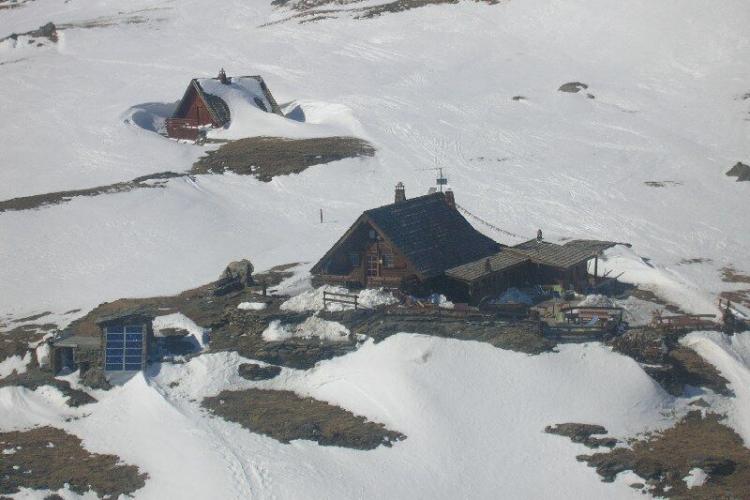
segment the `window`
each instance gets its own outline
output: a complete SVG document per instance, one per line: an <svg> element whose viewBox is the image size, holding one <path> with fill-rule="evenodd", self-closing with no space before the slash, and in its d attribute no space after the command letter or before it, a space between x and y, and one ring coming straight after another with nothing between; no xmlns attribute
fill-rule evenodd
<svg viewBox="0 0 750 500"><path fill-rule="evenodd" d="M375 255L367 255L367 276L374 277L379 275L379 268L378 257Z"/></svg>
<svg viewBox="0 0 750 500"><path fill-rule="evenodd" d="M384 253L382 256L382 261L384 268L389 269L395 268L394 267L394 259L393 254L388 253Z"/></svg>
<svg viewBox="0 0 750 500"><path fill-rule="evenodd" d="M360 257L358 253L350 253L349 256L349 261L351 266L354 267L359 267L360 265Z"/></svg>

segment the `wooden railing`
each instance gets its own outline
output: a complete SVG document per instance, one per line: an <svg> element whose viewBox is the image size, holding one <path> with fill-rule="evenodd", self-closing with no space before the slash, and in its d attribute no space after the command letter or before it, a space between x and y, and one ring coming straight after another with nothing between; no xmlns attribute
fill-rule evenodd
<svg viewBox="0 0 750 500"><path fill-rule="evenodd" d="M165 126L167 131L167 135L170 137L195 140L198 136L199 127L200 125L198 121L199 120L183 118L167 118L165 121Z"/></svg>
<svg viewBox="0 0 750 500"><path fill-rule="evenodd" d="M353 305L355 310L357 310L359 305L358 302L358 296L353 294L347 294L330 292L324 291L323 294L324 309L328 309L327 308L328 303L339 303L349 305Z"/></svg>

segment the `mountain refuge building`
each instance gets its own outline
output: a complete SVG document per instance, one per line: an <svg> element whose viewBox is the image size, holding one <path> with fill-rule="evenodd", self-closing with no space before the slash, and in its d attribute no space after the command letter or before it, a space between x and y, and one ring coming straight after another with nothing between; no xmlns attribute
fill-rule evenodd
<svg viewBox="0 0 750 500"><path fill-rule="evenodd" d="M165 120L167 137L194 141L203 136L208 129L225 127L229 125L233 117L251 108L279 115L284 115L261 76L246 76L228 77L223 69L216 78L195 78L191 80L173 115Z"/></svg>
<svg viewBox="0 0 750 500"><path fill-rule="evenodd" d="M599 255L618 243L598 240L573 240L561 245L543 240L540 230L539 237L514 246L500 244L475 229L460 213L452 191L436 192L407 200L403 183L396 185L394 203L364 211L355 222L312 268L311 273L321 282L354 288L393 287L417 295L441 292L453 301L475 304L484 298L498 295L511 287L523 287L537 285L556 285L568 290L582 291L591 285L588 264L593 258L596 278Z"/></svg>

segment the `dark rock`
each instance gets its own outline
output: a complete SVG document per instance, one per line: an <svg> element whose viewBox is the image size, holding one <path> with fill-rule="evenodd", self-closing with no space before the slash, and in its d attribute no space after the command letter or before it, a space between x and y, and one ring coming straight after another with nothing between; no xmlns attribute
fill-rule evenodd
<svg viewBox="0 0 750 500"><path fill-rule="evenodd" d="M731 474L735 471L737 464L732 460L715 456L706 456L704 457L696 457L690 461L690 466L700 468L710 475L717 475L726 476Z"/></svg>
<svg viewBox="0 0 750 500"><path fill-rule="evenodd" d="M569 82L560 86L558 90L562 92L573 93L577 93L584 89L588 89L588 85L584 83L578 82Z"/></svg>
<svg viewBox="0 0 750 500"><path fill-rule="evenodd" d="M99 389L108 390L111 388L111 384L107 380L102 369L100 368L91 368L85 372L81 378L81 383L86 386L93 389Z"/></svg>
<svg viewBox="0 0 750 500"><path fill-rule="evenodd" d="M53 22L49 22L44 25L40 27L36 30L28 32L28 35L35 37L44 37L56 43L58 39L56 27Z"/></svg>
<svg viewBox="0 0 750 500"><path fill-rule="evenodd" d="M239 375L246 379L254 381L267 380L276 377L281 372L281 368L277 366L263 366L253 363L247 363L239 365Z"/></svg>
<svg viewBox="0 0 750 500"><path fill-rule="evenodd" d="M607 434L607 430L603 426L594 424L568 423L564 423L553 426L548 426L544 429L546 433L554 434L568 437L574 442L583 444L591 448L595 448L603 446L613 448L619 441L614 438L595 438L591 435L596 435Z"/></svg>
<svg viewBox="0 0 750 500"><path fill-rule="evenodd" d="M750 181L750 165L747 165L741 162L737 162L725 175L730 176L737 177L738 182L746 181Z"/></svg>
<svg viewBox="0 0 750 500"><path fill-rule="evenodd" d="M231 262L226 268L220 277L220 280L227 279L234 279L239 281L244 286L250 286L254 284L252 276L254 269L253 263L246 259L241 259L243 260Z"/></svg>

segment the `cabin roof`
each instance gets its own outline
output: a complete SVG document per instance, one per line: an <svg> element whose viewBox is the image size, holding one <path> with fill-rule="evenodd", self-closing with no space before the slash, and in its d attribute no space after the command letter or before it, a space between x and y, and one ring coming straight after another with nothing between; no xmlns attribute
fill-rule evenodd
<svg viewBox="0 0 750 500"><path fill-rule="evenodd" d="M98 326L103 327L114 325L124 325L128 324L132 325L137 324L147 324L154 320L154 315L145 310L140 309L136 309L131 311L125 311L110 315L100 317L95 321Z"/></svg>
<svg viewBox="0 0 750 500"><path fill-rule="evenodd" d="M449 205L443 193L434 193L423 196L365 211L364 216L396 246L424 278L434 277L444 273L447 269L494 254L501 247L498 243L478 231L454 208Z"/></svg>
<svg viewBox="0 0 750 500"><path fill-rule="evenodd" d="M519 253L513 252L504 248L502 251L488 257L483 258L449 269L445 273L448 277L468 282L472 282L485 276L490 274L512 268L530 260L528 257Z"/></svg>
<svg viewBox="0 0 750 500"><path fill-rule="evenodd" d="M595 257L605 250L619 244L615 242L596 240L571 240L562 245L554 243L532 239L509 248L512 251L527 256L532 262L562 269L567 269L585 262Z"/></svg>
<svg viewBox="0 0 750 500"><path fill-rule="evenodd" d="M101 348L101 336L68 335L51 341L52 345L56 347L66 347L84 349L97 349Z"/></svg>
<svg viewBox="0 0 750 500"><path fill-rule="evenodd" d="M237 111L239 107L249 106L277 114L282 115L281 110L261 76L254 75L246 76L227 77L228 83L224 84L219 78L198 78L192 79L183 99L177 109L175 116L184 114L183 103L192 87L204 101L209 112L220 127L230 122L233 110Z"/></svg>

